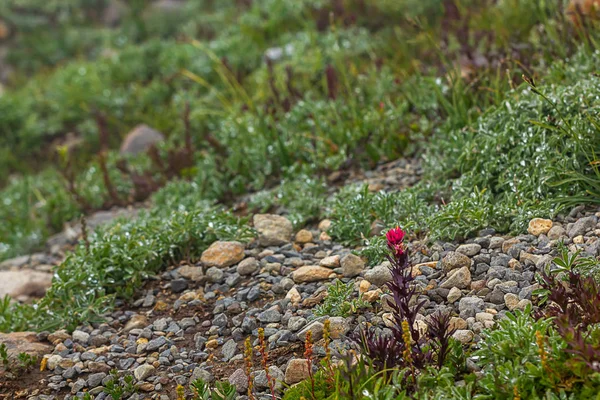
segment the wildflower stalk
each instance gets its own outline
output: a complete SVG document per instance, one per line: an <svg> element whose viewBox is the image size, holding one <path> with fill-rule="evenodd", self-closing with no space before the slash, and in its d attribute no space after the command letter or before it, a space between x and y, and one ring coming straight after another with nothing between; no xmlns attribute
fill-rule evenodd
<svg viewBox="0 0 600 400"><path fill-rule="evenodd" d="M177 400L185 400L185 390L183 386L179 384L178 386L177 384L176 390Z"/></svg>
<svg viewBox="0 0 600 400"><path fill-rule="evenodd" d="M312 331L308 330L306 335L305 348L304 356L307 361L308 372L311 384L311 394L313 399L316 400L315 391L315 385L314 378L312 370L313 360L312 358L313 354Z"/></svg>
<svg viewBox="0 0 600 400"><path fill-rule="evenodd" d="M254 400L253 391L253 382L251 377L252 361L253 351L251 342L249 336L245 342L245 346L244 357L245 361L246 373L248 385L247 395L249 400Z"/></svg>
<svg viewBox="0 0 600 400"><path fill-rule="evenodd" d="M331 362L331 354L330 345L331 339L330 324L330 320L328 319L324 321L324 331L323 331L325 351L325 357L323 361L325 368L327 372L327 380L330 384L334 384L334 375L333 368Z"/></svg>
<svg viewBox="0 0 600 400"><path fill-rule="evenodd" d="M274 383L275 379L271 377L269 372L267 356L266 345L264 334L264 330L262 327L258 329L259 346L261 355L261 360L263 368L265 372L267 381L271 392L271 396L273 400L276 400L275 390Z"/></svg>

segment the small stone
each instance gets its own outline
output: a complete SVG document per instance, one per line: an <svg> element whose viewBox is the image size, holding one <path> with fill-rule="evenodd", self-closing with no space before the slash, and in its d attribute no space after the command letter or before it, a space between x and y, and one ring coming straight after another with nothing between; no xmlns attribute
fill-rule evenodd
<svg viewBox="0 0 600 400"><path fill-rule="evenodd" d="M299 303L302 299L301 295L297 288L296 287L292 287L288 292L285 297L285 298L290 300L293 304Z"/></svg>
<svg viewBox="0 0 600 400"><path fill-rule="evenodd" d="M329 317L330 325L330 334L332 339L338 339L344 336L350 330L350 326L349 322L346 318L340 317Z"/></svg>
<svg viewBox="0 0 600 400"><path fill-rule="evenodd" d="M243 368L239 368L230 376L228 380L230 384L234 386L239 394L243 394L247 393L248 389L248 378Z"/></svg>
<svg viewBox="0 0 600 400"><path fill-rule="evenodd" d="M322 266L330 268L336 268L340 266L340 257L339 255L336 255L332 256L328 256L321 260L319 264Z"/></svg>
<svg viewBox="0 0 600 400"><path fill-rule="evenodd" d="M206 272L206 276L210 283L220 283L223 281L225 273L222 269L215 267L210 267Z"/></svg>
<svg viewBox="0 0 600 400"><path fill-rule="evenodd" d="M171 280L170 287L172 292L175 293L180 293L187 289L188 287L188 282L184 279L176 279L172 281Z"/></svg>
<svg viewBox="0 0 600 400"><path fill-rule="evenodd" d="M48 370L53 371L59 364L62 360L62 357L59 355L52 355L48 357L47 356L46 367Z"/></svg>
<svg viewBox="0 0 600 400"><path fill-rule="evenodd" d="M378 289L374 290L368 291L362 294L362 299L370 303L372 303L376 301L381 297L382 293L383 293L381 289Z"/></svg>
<svg viewBox="0 0 600 400"><path fill-rule="evenodd" d="M198 379L200 379L206 383L211 383L214 379L214 378L211 373L204 369L200 367L196 367L193 371L189 382L190 384Z"/></svg>
<svg viewBox="0 0 600 400"><path fill-rule="evenodd" d="M257 271L259 268L259 262L254 257L250 257L241 261L238 265L236 269L237 273L242 276L245 276L250 275Z"/></svg>
<svg viewBox="0 0 600 400"><path fill-rule="evenodd" d="M595 216L588 216L590 217L585 217L578 220L568 229L567 233L570 238L581 235L584 235L585 233L594 229L599 219Z"/></svg>
<svg viewBox="0 0 600 400"><path fill-rule="evenodd" d="M101 385L102 384L102 380L107 376L107 374L103 372L99 372L101 373L96 373L89 375L87 380L87 384L89 388L94 388Z"/></svg>
<svg viewBox="0 0 600 400"><path fill-rule="evenodd" d="M468 325L466 321L462 318L458 317L451 317L450 319L449 328L451 329L462 330L466 329Z"/></svg>
<svg viewBox="0 0 600 400"><path fill-rule="evenodd" d="M85 380L80 378L74 383L71 389L71 393L74 394L75 394L83 390L87 385L86 381Z"/></svg>
<svg viewBox="0 0 600 400"><path fill-rule="evenodd" d="M366 280L379 287L383 286L387 282L391 281L392 277L391 271L387 263L376 266L364 272L364 276Z"/></svg>
<svg viewBox="0 0 600 400"><path fill-rule="evenodd" d="M366 293L370 289L371 285L371 283L365 279L364 279L360 281L359 286L359 293L364 294L362 293Z"/></svg>
<svg viewBox="0 0 600 400"><path fill-rule="evenodd" d="M149 377L153 375L155 371L155 367L149 364L143 364L139 366L134 370L134 375L137 381L142 381Z"/></svg>
<svg viewBox="0 0 600 400"><path fill-rule="evenodd" d="M204 275L202 267L193 266L189 265L185 265L177 269L178 274L181 276L192 281L198 282L204 279Z"/></svg>
<svg viewBox="0 0 600 400"><path fill-rule="evenodd" d="M73 341L84 344L87 344L89 340L90 336L89 334L83 331L79 330L75 330L72 334Z"/></svg>
<svg viewBox="0 0 600 400"><path fill-rule="evenodd" d="M471 281L471 275L469 267L463 267L456 270L452 271L446 281L445 281L439 286L442 288L450 289L454 287L461 289L466 289L470 287Z"/></svg>
<svg viewBox="0 0 600 400"><path fill-rule="evenodd" d="M532 304L531 300L527 299L523 299L519 301L515 307L515 309L523 311L526 307L531 306L532 306Z"/></svg>
<svg viewBox="0 0 600 400"><path fill-rule="evenodd" d="M479 253L481 249L481 245L474 243L470 243L472 244L463 244L459 246L456 250L456 252L463 254L470 257L474 256Z"/></svg>
<svg viewBox="0 0 600 400"><path fill-rule="evenodd" d="M352 278L357 276L364 270L365 264L363 260L359 257L353 254L348 254L341 259L340 262L342 269L342 273L345 278Z"/></svg>
<svg viewBox="0 0 600 400"><path fill-rule="evenodd" d="M468 268L471 266L471 259L467 256L461 253L457 252L449 252L442 260L442 266L445 271L449 271L465 267Z"/></svg>
<svg viewBox="0 0 600 400"><path fill-rule="evenodd" d="M460 289L456 287L452 287L449 292L447 297L447 301L450 303L453 303L458 300L462 297L462 293Z"/></svg>
<svg viewBox="0 0 600 400"><path fill-rule="evenodd" d="M318 226L318 229L324 232L328 231L331 226L332 222L328 219L321 220Z"/></svg>
<svg viewBox="0 0 600 400"><path fill-rule="evenodd" d="M284 374L277 366L269 366L268 370L270 379L273 384L273 388L278 392L283 388ZM260 390L270 388L269 383L266 372L263 370L258 373L254 379L255 387Z"/></svg>
<svg viewBox="0 0 600 400"><path fill-rule="evenodd" d="M464 345L468 344L473 340L474 336L474 335L473 331L469 330L458 330L454 332L453 337L455 339L459 341Z"/></svg>
<svg viewBox="0 0 600 400"><path fill-rule="evenodd" d="M257 231L259 236L259 244L264 247L273 246L277 246L289 243L291 237L293 232L293 225L288 219L282 216L270 214L256 214L253 218L254 227Z"/></svg>
<svg viewBox="0 0 600 400"><path fill-rule="evenodd" d="M149 325L149 323L148 318L144 315L138 314L134 314L129 320L126 324L124 328L124 332L126 333L134 329L142 329Z"/></svg>
<svg viewBox="0 0 600 400"><path fill-rule="evenodd" d="M260 313L257 317L260 322L265 323L269 323L280 322L281 320L281 314L278 310L274 309L269 309Z"/></svg>
<svg viewBox="0 0 600 400"><path fill-rule="evenodd" d="M209 248L202 253L201 262L205 265L209 267L225 268L238 263L244 258L244 246L242 243L235 241L216 241Z"/></svg>
<svg viewBox="0 0 600 400"><path fill-rule="evenodd" d="M331 241L332 239L330 235L325 232L321 232L319 236L319 240L322 241L326 242L327 241Z"/></svg>
<svg viewBox="0 0 600 400"><path fill-rule="evenodd" d="M563 227L559 225L556 225L551 228L547 234L547 235L550 240L557 240L566 235L566 231Z"/></svg>
<svg viewBox="0 0 600 400"><path fill-rule="evenodd" d="M153 351L158 349L162 346L167 343L166 337L162 336L148 342L146 348L147 351Z"/></svg>
<svg viewBox="0 0 600 400"><path fill-rule="evenodd" d="M510 311L514 310L517 306L520 300L519 299L518 295L517 295L513 293L506 293L504 296L504 300L505 304Z"/></svg>
<svg viewBox="0 0 600 400"><path fill-rule="evenodd" d="M306 339L307 332L310 331L312 332L312 339L313 343L319 340L323 337L324 325L318 321L314 321L308 325L301 330L297 335L301 341L305 341Z"/></svg>
<svg viewBox="0 0 600 400"><path fill-rule="evenodd" d="M584 243L584 239L583 235L580 235L576 236L572 239L574 244L582 244Z"/></svg>
<svg viewBox="0 0 600 400"><path fill-rule="evenodd" d="M146 125L142 124L143 125L137 125L133 130L128 133L122 143L120 150L120 154L136 154L144 152L151 146L156 143L164 140L164 135Z"/></svg>
<svg viewBox="0 0 600 400"><path fill-rule="evenodd" d="M311 282L329 279L330 275L332 274L332 270L328 268L320 266L312 265L301 267L292 272L291 276L296 283L300 283Z"/></svg>
<svg viewBox="0 0 600 400"><path fill-rule="evenodd" d="M232 339L229 339L223 346L221 350L221 354L223 355L223 361L227 362L232 358L234 357L237 350L237 346L236 342Z"/></svg>
<svg viewBox="0 0 600 400"><path fill-rule="evenodd" d="M295 237L295 241L300 244L302 244L309 243L313 241L313 235L309 230L303 229L299 231L298 231Z"/></svg>
<svg viewBox="0 0 600 400"><path fill-rule="evenodd" d="M289 362L285 372L285 384L292 385L302 381L306 379L310 376L309 371L309 364L307 359L291 359Z"/></svg>
<svg viewBox="0 0 600 400"><path fill-rule="evenodd" d="M534 236L538 236L542 234L547 234L552 227L553 223L550 219L535 218L529 221L528 228L528 232Z"/></svg>

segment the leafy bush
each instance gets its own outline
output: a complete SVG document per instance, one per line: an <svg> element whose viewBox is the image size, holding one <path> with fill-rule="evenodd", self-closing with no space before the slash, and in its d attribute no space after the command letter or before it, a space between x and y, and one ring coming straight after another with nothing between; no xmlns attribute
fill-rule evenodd
<svg viewBox="0 0 600 400"><path fill-rule="evenodd" d="M343 317L347 317L361 308L365 308L369 306L368 302L362 300L361 295L355 299L351 299L354 291L354 286L352 282L345 284L339 280L337 280L327 288L327 296L322 304L314 308L314 315L318 316Z"/></svg>
<svg viewBox="0 0 600 400"><path fill-rule="evenodd" d="M45 297L34 305L10 304L7 298L0 306L0 329L4 332L18 330L50 330L62 327L73 330L79 323L101 320L104 313L109 310L115 297L130 298L146 277L158 272L165 264L183 259L196 257L215 240L224 239L246 240L252 237L252 232L242 220L216 207L206 207L187 211L157 208L144 212L133 221L117 221L105 227L98 228L89 238L89 245L79 247L56 269L52 285Z"/></svg>

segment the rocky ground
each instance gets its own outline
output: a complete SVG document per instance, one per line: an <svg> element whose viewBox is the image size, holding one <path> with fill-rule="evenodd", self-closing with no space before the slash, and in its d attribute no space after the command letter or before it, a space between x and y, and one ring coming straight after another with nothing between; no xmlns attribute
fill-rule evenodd
<svg viewBox="0 0 600 400"><path fill-rule="evenodd" d="M263 327L268 345L270 375L278 380L278 391L307 377L306 363L302 358L306 333L311 330L317 355L323 355L323 317L315 317L314 310L327 296L328 286L337 280L354 285L354 297L360 296L371 305L348 317L330 317L333 353L354 345L352 338L363 326L371 325L385 333L392 321L385 299L388 295L383 285L391 278L387 263L370 267L350 249L332 242L327 234L328 221L322 221L319 226L294 232L291 224L283 215L255 215L253 223L259 234L258 240L247 245L235 242L217 242L204 252L199 263L175 265L147 282L133 304L121 304L102 324L80 327L70 335L65 331L1 335L0 339L15 351L26 350L45 358L45 371L32 373L5 384L6 398L57 399L80 397L87 391L97 399L109 398L104 389L111 378L109 371L117 369L119 376L131 375L139 391L130 398L174 399L177 384L185 386L200 376L207 381L226 379L235 384L242 400L247 388L247 378L244 370L243 343L248 336L257 345L258 328ZM426 330L425 319L438 310L449 310L453 316L454 336L466 346L476 346L482 330L493 326L507 311L524 308L531 303L532 292L536 289L535 272L550 263L557 250L557 244L562 240L573 252L579 249L596 257L600 252L600 212L579 207L553 221L532 219L527 233L516 237L500 236L492 230L485 230L463 243L436 243L430 246L414 241L409 246L418 294L414 301L426 301L417 324ZM396 168L407 169L405 165L380 170L365 178L380 189L391 189L403 178L387 172ZM255 355L253 374L255 390L269 399L266 376ZM41 259L36 266L56 264L60 258Z"/></svg>

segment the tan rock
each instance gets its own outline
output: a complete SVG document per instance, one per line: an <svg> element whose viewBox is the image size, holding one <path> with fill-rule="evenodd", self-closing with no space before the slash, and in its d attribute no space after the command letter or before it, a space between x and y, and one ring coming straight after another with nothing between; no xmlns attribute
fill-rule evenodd
<svg viewBox="0 0 600 400"><path fill-rule="evenodd" d="M0 271L0 299L7 295L14 298L26 297L29 298L40 298L44 296L47 289L51 286L52 278L52 273L40 272L28 269L21 269L17 271Z"/></svg>
<svg viewBox="0 0 600 400"><path fill-rule="evenodd" d="M447 296L447 300L449 303L453 303L458 300L462 297L462 293L460 289L456 287L452 287L454 288L451 288Z"/></svg>
<svg viewBox="0 0 600 400"><path fill-rule="evenodd" d="M309 230L303 229L296 233L295 240L296 242L301 244L308 243L313 241L313 235Z"/></svg>
<svg viewBox="0 0 600 400"><path fill-rule="evenodd" d="M332 239L330 235L329 235L325 232L321 232L319 236L319 240L324 241L331 241Z"/></svg>
<svg viewBox="0 0 600 400"><path fill-rule="evenodd" d="M253 218L253 224L259 235L259 244L266 247L269 246L276 246L285 244L289 242L293 232L293 225L288 219L282 216L271 214L256 214Z"/></svg>
<svg viewBox="0 0 600 400"><path fill-rule="evenodd" d="M383 293L381 289L378 289L374 290L368 291L362 294L362 299L368 302L372 303L376 301L381 297L382 293Z"/></svg>
<svg viewBox="0 0 600 400"><path fill-rule="evenodd" d="M363 279L363 280L360 281L359 286L359 293L366 293L369 289L371 285L372 284L368 281Z"/></svg>
<svg viewBox="0 0 600 400"><path fill-rule="evenodd" d="M55 345L66 340L71 338L71 336L66 330L62 329L51 333L48 337L48 341L53 344Z"/></svg>
<svg viewBox="0 0 600 400"><path fill-rule="evenodd" d="M547 234L552 227L553 223L550 219L535 218L529 221L528 228L528 232L534 236L538 236L542 234Z"/></svg>
<svg viewBox="0 0 600 400"><path fill-rule="evenodd" d="M449 325L450 329L462 330L466 329L468 325L466 321L462 318L458 317L451 317Z"/></svg>
<svg viewBox="0 0 600 400"><path fill-rule="evenodd" d="M244 246L242 243L234 241L216 241L209 248L202 253L201 262L205 265L211 267L225 268L240 262L244 257Z"/></svg>
<svg viewBox="0 0 600 400"><path fill-rule="evenodd" d="M149 325L149 323L148 319L145 315L139 314L134 314L126 324L124 328L124 332L128 332L132 330L133 329L142 329Z"/></svg>
<svg viewBox="0 0 600 400"><path fill-rule="evenodd" d="M331 226L332 222L328 219L325 219L321 221L318 226L318 229L324 232L328 231Z"/></svg>
<svg viewBox="0 0 600 400"><path fill-rule="evenodd" d="M461 289L466 289L470 287L471 281L471 275L470 271L468 267L464 267L457 269L450 272L448 277L439 287L444 288L450 289L454 287Z"/></svg>
<svg viewBox="0 0 600 400"><path fill-rule="evenodd" d="M331 269L325 267L312 265L301 267L292 272L291 276L293 280L297 283L314 282L314 281L327 280L333 274Z"/></svg>
<svg viewBox="0 0 600 400"><path fill-rule="evenodd" d="M339 255L336 255L332 256L328 256L321 260L319 264L322 266L330 268L336 268L340 266L340 257Z"/></svg>
<svg viewBox="0 0 600 400"><path fill-rule="evenodd" d="M297 288L296 287L292 287L288 292L285 297L285 298L290 300L293 303L299 303L302 299L301 295Z"/></svg>
<svg viewBox="0 0 600 400"><path fill-rule="evenodd" d="M471 267L471 259L467 256L463 254L456 252L449 252L442 260L442 266L445 271L449 271L465 267Z"/></svg>
<svg viewBox="0 0 600 400"><path fill-rule="evenodd" d="M342 272L343 276L348 278L352 278L360 274L364 270L365 264L363 260L359 257L353 254L349 254L340 259L340 264L342 268Z"/></svg>
<svg viewBox="0 0 600 400"><path fill-rule="evenodd" d="M35 332L14 332L12 333L0 333L0 343L5 344L9 358L16 359L19 353L25 353L33 356L40 357L45 354L52 352L53 346L47 343L43 343L38 340Z"/></svg>
<svg viewBox="0 0 600 400"><path fill-rule="evenodd" d="M519 302L519 298L516 294L510 293L505 293L504 298L505 304L510 311L514 310L517 306Z"/></svg>
<svg viewBox="0 0 600 400"><path fill-rule="evenodd" d="M347 319L342 317L332 317L329 319L330 323L330 335L332 339L338 339L347 334L350 329L350 326Z"/></svg>
<svg viewBox="0 0 600 400"><path fill-rule="evenodd" d="M511 247L521 242L518 239L514 238L511 239L508 239L503 242L501 247L503 253L507 254Z"/></svg>
<svg viewBox="0 0 600 400"><path fill-rule="evenodd" d="M584 244L584 239L583 235L578 235L573 238L573 243L576 244Z"/></svg>
<svg viewBox="0 0 600 400"><path fill-rule="evenodd" d="M164 135L146 125L142 124L137 126L127 134L121 146L120 151L121 154L136 154L144 152L153 145L164 140Z"/></svg>
<svg viewBox="0 0 600 400"><path fill-rule="evenodd" d="M202 267L195 266L189 265L185 265L179 268L178 268L177 272L183 277L192 281L197 282L203 280L204 276Z"/></svg>
<svg viewBox="0 0 600 400"><path fill-rule="evenodd" d="M285 377L284 379L286 384L291 385L302 381L309 378L309 363L307 359L291 359L289 362L285 372Z"/></svg>
<svg viewBox="0 0 600 400"><path fill-rule="evenodd" d="M470 330L458 330L453 334L453 338L459 341L463 344L468 344L473 340L474 336L474 332Z"/></svg>

